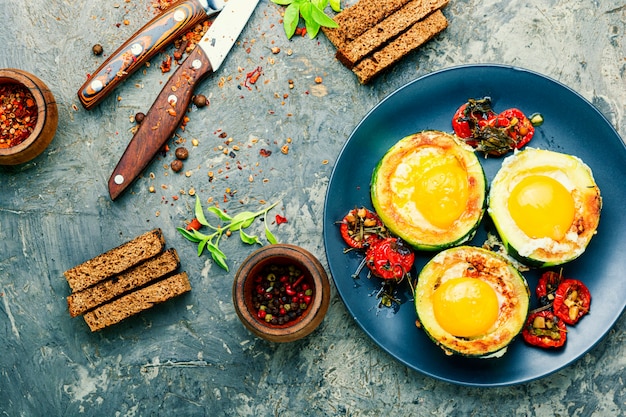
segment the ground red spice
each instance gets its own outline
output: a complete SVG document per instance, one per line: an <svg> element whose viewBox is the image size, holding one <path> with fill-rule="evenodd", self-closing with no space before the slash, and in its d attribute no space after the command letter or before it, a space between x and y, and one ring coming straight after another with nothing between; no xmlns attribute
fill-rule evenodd
<svg viewBox="0 0 626 417"><path fill-rule="evenodd" d="M0 148L10 148L18 145L31 135L37 121L37 109L35 99L28 89L19 84L0 84Z"/></svg>

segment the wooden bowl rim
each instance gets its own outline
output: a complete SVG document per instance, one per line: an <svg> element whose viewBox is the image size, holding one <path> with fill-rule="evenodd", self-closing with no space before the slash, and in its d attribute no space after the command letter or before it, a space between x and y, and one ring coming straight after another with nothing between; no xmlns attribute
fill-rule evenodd
<svg viewBox="0 0 626 417"><path fill-rule="evenodd" d="M244 260L236 273L233 285L233 302L239 318L248 329L258 336L274 342L284 342L297 340L311 333L322 321L327 311L330 299L330 287L328 277L323 267L317 258L305 249L291 244L273 244L257 249ZM247 302L247 278L264 266L273 262L292 263L305 270L315 288L313 301L304 314L292 324L282 326L265 324L256 318Z"/></svg>
<svg viewBox="0 0 626 417"><path fill-rule="evenodd" d="M0 148L0 156L11 156L19 154L28 148L39 139L47 119L47 104L43 93L41 87L47 88L46 84L37 77L25 71L8 68L9 69L0 69L0 84L19 84L31 92L35 101L38 115L37 122L30 135L24 141L17 145L9 148Z"/></svg>

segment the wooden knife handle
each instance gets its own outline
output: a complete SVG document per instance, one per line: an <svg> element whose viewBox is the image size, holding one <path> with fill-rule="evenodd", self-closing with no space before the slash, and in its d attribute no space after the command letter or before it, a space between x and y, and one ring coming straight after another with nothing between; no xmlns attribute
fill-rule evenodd
<svg viewBox="0 0 626 417"><path fill-rule="evenodd" d="M122 45L94 72L78 91L78 98L85 109L90 110L102 100L119 84L151 58L169 43L181 36L207 17L207 13L197 0L184 0L170 7L149 22Z"/></svg>
<svg viewBox="0 0 626 417"><path fill-rule="evenodd" d="M212 67L202 48L196 47L172 75L162 90L137 130L109 179L108 185L110 197L114 200L136 179L173 134L178 127L188 109L196 85L207 75L212 72Z"/></svg>

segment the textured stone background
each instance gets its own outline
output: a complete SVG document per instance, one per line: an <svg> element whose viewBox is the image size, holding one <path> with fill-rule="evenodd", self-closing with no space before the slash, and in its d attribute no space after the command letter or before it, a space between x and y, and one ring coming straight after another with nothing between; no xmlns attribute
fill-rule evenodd
<svg viewBox="0 0 626 417"><path fill-rule="evenodd" d="M193 198L188 195L189 189L231 211L258 207L259 200L281 201L278 210L289 222L272 228L280 240L306 246L326 264L321 231L325 190L338 152L356 124L382 98L409 81L435 70L465 63L503 63L532 69L566 84L595 104L624 138L626 134L626 4L620 0L593 1L555 0L536 1L452 0L445 12L451 26L417 53L412 54L370 86L360 86L353 75L334 60L334 50L325 37L285 39L280 22L282 8L262 0L240 40L218 73L198 88L212 100L208 108L193 111L185 132L178 132L192 152L185 166L191 176L176 175L164 168L173 156L159 156L127 195L112 204L106 190L107 179L131 136L129 116L148 109L167 77L158 68L164 54L154 57L152 66L136 74L95 110L82 110L75 94L84 80L105 58L92 56L91 45L99 42L109 54L154 14L149 0L3 0L0 4L0 68L17 67L35 73L47 83L57 98L60 117L57 137L42 156L20 167L0 167L0 411L3 416L45 416L268 415L420 416L439 415L591 416L624 415L626 410L624 316L593 350L570 366L546 378L517 386L489 389L468 388L441 382L407 369L377 347L352 320L335 290L326 319L312 336L288 345L274 345L251 336L238 321L230 299L233 272L251 250L236 239L224 240L222 247L230 257L231 273L222 271L174 231L192 216ZM106 331L92 335L81 319L69 319L65 302L69 290L62 271L154 227L162 227L169 245L177 248L192 281L192 293ZM241 87L245 73L261 65L264 73L252 90ZM234 159L222 153L221 130L240 147ZM289 138L293 139L287 156L279 151ZM207 171L225 170L209 183ZM261 148L274 152L267 159L258 155ZM226 189L237 192L224 203ZM279 55L271 55L271 46L281 47ZM192 137L200 141L196 148L189 146ZM323 76L323 84L315 84L314 77Z"/></svg>

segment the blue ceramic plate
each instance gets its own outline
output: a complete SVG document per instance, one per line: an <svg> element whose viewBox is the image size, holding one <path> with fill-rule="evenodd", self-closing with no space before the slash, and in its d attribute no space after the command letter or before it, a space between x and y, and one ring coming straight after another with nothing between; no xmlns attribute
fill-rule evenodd
<svg viewBox="0 0 626 417"><path fill-rule="evenodd" d="M338 157L328 186L324 214L324 241L330 270L338 291L350 314L367 335L394 358L409 367L437 379L468 386L500 386L524 383L550 374L570 364L595 346L617 321L626 305L625 255L626 218L623 211L626 204L623 182L626 177L626 149L618 134L598 110L582 97L564 85L536 73L514 67L489 65L471 65L442 70L422 77L395 91L370 111L354 130ZM511 344L507 353L502 358L489 360L447 356L415 326L416 315L408 285L400 286L401 306L396 309L380 309L375 294L382 286L377 278L368 278L365 270L356 281L352 276L363 256L357 253L343 254L344 245L337 224L350 209L359 206L371 207L369 183L373 168L386 151L404 136L426 129L434 129L452 132L451 119L456 109L469 98L491 96L495 112L516 106L528 115L538 112L544 116L546 122L538 128L530 146L576 155L590 166L601 192L604 204L598 231L585 252L579 259L564 266L564 275L584 280L593 296L591 312L569 331L567 344L562 350L550 351L527 346L520 337ZM502 163L500 158L481 159L490 182ZM470 244L479 246L484 242L489 219L486 215L477 234ZM428 253L419 253L416 259L415 275L433 255ZM524 272L533 293L540 271ZM538 304L534 297L531 301L533 307Z"/></svg>

